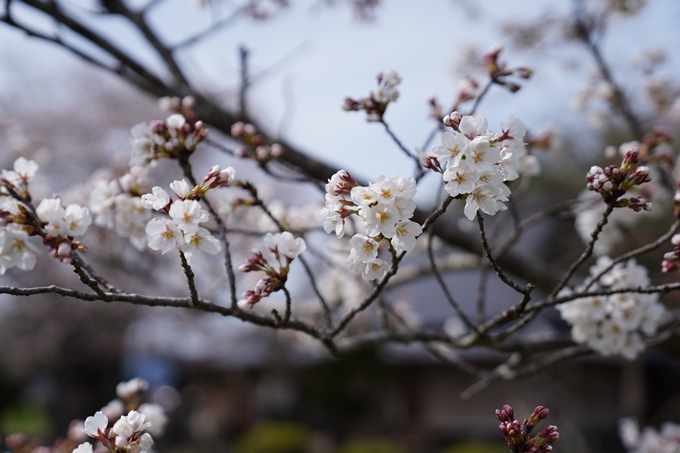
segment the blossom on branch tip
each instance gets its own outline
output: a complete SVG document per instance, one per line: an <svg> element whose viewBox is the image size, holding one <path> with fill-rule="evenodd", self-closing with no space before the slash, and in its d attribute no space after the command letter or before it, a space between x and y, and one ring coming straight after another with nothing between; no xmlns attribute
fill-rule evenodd
<svg viewBox="0 0 680 453"><path fill-rule="evenodd" d="M25 187L35 174L39 168L38 164L32 160L28 160L23 157L18 157L13 164L13 171L2 169L2 178L6 180L11 184L15 186Z"/></svg>
<svg viewBox="0 0 680 453"><path fill-rule="evenodd" d="M191 193L192 189L189 185L185 180L174 180L170 185L170 187L180 200L184 200Z"/></svg>
<svg viewBox="0 0 680 453"><path fill-rule="evenodd" d="M93 438L100 438L105 434L109 421L108 417L101 411L97 411L94 416L87 417L84 423L83 432L89 436Z"/></svg>
<svg viewBox="0 0 680 453"><path fill-rule="evenodd" d="M170 197L160 186L154 186L151 194L146 194L141 197L141 203L144 208L148 209L152 209L160 211L164 209L170 202Z"/></svg>

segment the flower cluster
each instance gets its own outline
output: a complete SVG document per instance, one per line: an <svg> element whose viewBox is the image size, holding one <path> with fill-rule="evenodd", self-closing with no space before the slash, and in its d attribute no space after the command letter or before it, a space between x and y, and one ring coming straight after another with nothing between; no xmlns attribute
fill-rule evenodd
<svg viewBox="0 0 680 453"><path fill-rule="evenodd" d="M48 256L70 264L73 249L83 252L87 249L74 238L84 235L92 220L88 208L73 204L64 208L60 198L44 198L34 211L31 205L31 199L28 189L28 183L38 170L38 164L21 157L14 162L14 170L2 170L2 184L0 192L0 275L5 273L8 268L17 267L23 270L32 270L36 262L35 253L38 249L27 240L31 236L41 236L45 245L49 247Z"/></svg>
<svg viewBox="0 0 680 453"><path fill-rule="evenodd" d="M443 118L443 123L454 131L447 130L440 136L439 143L430 150L429 155L421 155L421 163L426 167L442 173L446 191L450 196L465 199L464 213L469 220L473 220L479 210L490 215L507 208L503 202L507 201L511 190L503 183L518 178L521 165L520 156L526 154L523 139L526 133L526 126L511 116L503 123L501 136L490 130L485 117L464 115L454 112Z"/></svg>
<svg viewBox="0 0 680 453"><path fill-rule="evenodd" d="M165 121L154 121L150 123L140 123L131 129L132 145L132 155L129 166L143 166L155 161L160 158L179 158L182 152L192 153L197 146L207 135L207 130L202 122L198 121L192 124L180 113L171 114Z"/></svg>
<svg viewBox="0 0 680 453"><path fill-rule="evenodd" d="M383 277L389 265L378 257L379 242L388 238L397 254L410 251L415 247L416 239L422 232L422 226L410 220L415 210L413 199L416 193L416 183L414 178L399 175L391 178L383 175L379 176L375 183L370 183L367 187L361 186L344 169L332 176L326 187L326 203L320 214L324 217L324 228L327 233L335 232L337 237L343 237L345 217L355 214L362 220L364 234L356 233L350 241L351 249L349 257L346 262L346 267L353 270L367 280L373 280ZM349 196L349 200L344 197Z"/></svg>
<svg viewBox="0 0 680 453"><path fill-rule="evenodd" d="M643 159L641 150L650 146L646 141L642 143L634 141L623 143L617 148L609 145L605 150L604 155L612 164L605 169L598 167L592 167L588 174L588 188L579 194L579 203L574 205L575 225L577 232L584 243L588 243L607 206L602 200L611 201L617 197L614 207L626 207L630 209L616 209L610 214L609 221L604 227L594 247L595 254L602 255L611 253L613 247L623 239L625 231L633 227L643 219L650 216L660 216L664 214L663 207L671 203L666 190L660 187L661 177L657 177L658 169L637 164ZM654 211L650 210L653 205L658 207ZM646 181L641 185L637 184L638 181ZM660 154L657 148L655 155ZM647 154L644 160L648 159Z"/></svg>
<svg viewBox="0 0 680 453"><path fill-rule="evenodd" d="M357 100L347 97L343 105L343 109L347 111L357 111L364 110L367 114L367 121L372 122L381 122L388 105L398 99L399 93L396 87L401 81L400 77L395 71L391 71L386 74L381 72L377 74L378 89L372 92L368 97Z"/></svg>
<svg viewBox="0 0 680 453"><path fill-rule="evenodd" d="M253 159L262 164L279 157L283 152L283 148L280 144L276 143L269 145L265 144L264 138L257 130L254 125L249 123L237 122L232 125L230 133L237 140L245 146L235 151L235 156L240 158Z"/></svg>
<svg viewBox="0 0 680 453"><path fill-rule="evenodd" d="M654 335L665 313L665 309L659 301L659 295L627 292L621 292L608 296L595 296L580 298L557 306L562 318L572 326L572 337L575 342L585 344L602 355L620 354L631 361L645 348L644 336ZM612 266L612 259L603 255L589 271L593 279L602 274L597 281L590 289L594 291L601 289L617 290L648 286L650 282L646 269L632 260Z"/></svg>
<svg viewBox="0 0 680 453"><path fill-rule="evenodd" d="M43 224L42 230L47 234L43 238L43 243L51 248L47 255L63 262L71 263L71 250L85 251L85 247L77 241L73 241L74 237L82 236L93 221L88 208L73 204L64 209L59 198L43 199L36 209L37 216Z"/></svg>
<svg viewBox="0 0 680 453"><path fill-rule="evenodd" d="M130 167L129 172L119 178L106 178L96 177L89 196L89 206L91 211L95 216L95 224L115 231L119 236L128 238L130 242L137 250L143 251L147 244L145 228L152 215L142 205L140 196L149 191L149 184L147 180L145 167Z"/></svg>
<svg viewBox="0 0 680 453"><path fill-rule="evenodd" d="M213 255L221 251L221 245L218 240L213 237L207 229L198 225L209 220L209 213L200 206L199 200L212 188L229 185L235 179L235 171L231 166L223 170L217 165L212 167L201 184L193 188L184 180L177 180L169 185L178 199L174 201L167 192L158 186L154 187L151 193L146 194L141 197L141 203L144 208L164 212L171 218L154 218L149 221L145 229L148 239L149 248L160 251L164 254L172 250L178 250L184 253L189 263L195 260L203 252Z"/></svg>
<svg viewBox="0 0 680 453"><path fill-rule="evenodd" d="M592 166L586 176L588 190L596 192L601 195L605 202L611 202L616 200L616 207L627 207L637 212L641 210L651 210L651 203L643 197L634 197L623 199L618 199L633 187L638 186L651 181L649 166L638 165L640 152L639 148L635 148L625 153L620 166L615 165L611 165L603 169L598 166Z"/></svg>
<svg viewBox="0 0 680 453"><path fill-rule="evenodd" d="M674 453L680 450L680 426L676 423L668 422L662 423L660 431L650 427L646 427L641 431L637 422L631 418L623 418L619 424L619 432L622 443L629 453Z"/></svg>
<svg viewBox="0 0 680 453"><path fill-rule="evenodd" d="M539 406L535 408L531 415L520 424L514 417L514 411L512 407L504 404L503 409L495 411L496 417L500 422L499 429L507 442L512 453L546 453L552 451L552 444L555 444L559 439L559 434L555 425L549 425L531 439L530 434L537 425L548 416L549 410L543 406Z"/></svg>
<svg viewBox="0 0 680 453"><path fill-rule="evenodd" d="M107 451L138 453L144 453L151 449L154 441L152 435L159 436L163 434L167 420L164 410L159 405L147 403L139 405L142 393L148 389L148 383L139 377L127 382L121 382L116 389L118 398L111 401L104 408L85 420L82 431L89 436L100 441ZM93 453L92 444L86 442L81 444L72 453ZM127 415L123 414L127 410Z"/></svg>
<svg viewBox="0 0 680 453"><path fill-rule="evenodd" d="M263 298L268 296L272 293L284 289L290 269L290 265L300 254L306 250L306 244L303 238L296 238L288 231L275 234L268 233L264 238L264 250L253 249L251 257L243 264L238 269L243 272L249 272L260 271L265 273L266 277L258 281L254 289L245 291L242 295L242 299L238 302L238 306L243 309L250 309Z"/></svg>

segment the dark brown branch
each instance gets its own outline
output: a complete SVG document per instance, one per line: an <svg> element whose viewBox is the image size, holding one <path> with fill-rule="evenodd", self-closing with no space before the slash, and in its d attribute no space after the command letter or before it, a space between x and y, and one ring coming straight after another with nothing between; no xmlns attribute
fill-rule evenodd
<svg viewBox="0 0 680 453"><path fill-rule="evenodd" d="M608 222L609 217L613 211L615 201L611 201L608 205L601 219L592 233L591 238L581 256L573 263L560 281L550 294L551 297L556 296L568 283L577 270L592 254L595 243L598 239L601 232L604 227Z"/></svg>
<svg viewBox="0 0 680 453"><path fill-rule="evenodd" d="M435 261L432 246L433 240L432 232L429 233L427 251L430 264L433 274L444 294L447 301L467 327L473 331L478 332L478 326L473 323L465 313L453 297L449 290L438 269Z"/></svg>
<svg viewBox="0 0 680 453"><path fill-rule="evenodd" d="M199 299L197 291L195 284L195 277L192 269L188 263L184 254L181 250L179 253L182 267L187 279L187 283L190 291L190 295L191 305L195 306L199 303Z"/></svg>
<svg viewBox="0 0 680 453"><path fill-rule="evenodd" d="M677 232L680 227L680 220L676 220L671 226L669 230L663 235L654 241L650 243L628 252L618 257L611 262L610 265L603 269L596 275L590 276L583 284L583 289L587 290L605 274L608 272L617 264L657 248L664 244L668 240Z"/></svg>
<svg viewBox="0 0 680 453"><path fill-rule="evenodd" d="M526 288L522 288L514 282L507 276L494 258L489 247L484 227L484 220L481 212L477 212L477 219L479 227L481 241L487 258L501 280L510 287L520 294L527 295L533 291L534 287L531 283L527 284Z"/></svg>

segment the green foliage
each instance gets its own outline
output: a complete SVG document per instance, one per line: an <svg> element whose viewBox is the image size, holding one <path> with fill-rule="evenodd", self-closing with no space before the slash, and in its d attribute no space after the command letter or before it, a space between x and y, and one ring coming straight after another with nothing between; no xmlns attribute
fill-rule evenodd
<svg viewBox="0 0 680 453"><path fill-rule="evenodd" d="M256 425L245 434L240 441L237 448L237 453L309 453L310 433L304 425L292 422L270 422L262 422Z"/></svg>
<svg viewBox="0 0 680 453"><path fill-rule="evenodd" d="M338 453L406 453L406 449L394 442L387 440L377 440L366 439L362 440L355 440L347 442L340 450Z"/></svg>
<svg viewBox="0 0 680 453"><path fill-rule="evenodd" d="M509 451L508 446L502 443L482 442L463 442L455 445L444 450L442 453L506 453Z"/></svg>
<svg viewBox="0 0 680 453"><path fill-rule="evenodd" d="M50 435L50 421L46 411L37 406L26 404L7 408L0 416L0 435L7 435L13 433L22 433L30 437L42 438L43 439Z"/></svg>

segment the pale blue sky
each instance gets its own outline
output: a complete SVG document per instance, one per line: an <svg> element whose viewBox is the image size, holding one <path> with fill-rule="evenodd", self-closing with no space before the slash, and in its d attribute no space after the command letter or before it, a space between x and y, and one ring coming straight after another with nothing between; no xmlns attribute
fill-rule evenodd
<svg viewBox="0 0 680 453"><path fill-rule="evenodd" d="M223 97L238 86L238 45L243 44L251 50L253 69L265 69L292 51L294 55L285 65L253 87L251 98L252 112L275 133L286 116L284 138L370 180L383 173L410 173L413 165L401 155L378 125L365 123L362 113L344 113L340 107L345 96L361 97L374 88L377 71L394 69L402 75L401 98L389 108L386 119L408 147L419 146L432 127L425 99L432 92L447 104L453 97L462 72L456 73L456 64L470 45L482 51L507 40L497 30L503 21L540 17L547 11L564 11L571 7L571 0L509 2L498 0L467 2L476 11L470 16L455 0L407 1L385 0L374 23L353 22L349 8L311 8L317 0L300 0L271 21L258 24L244 19L200 45L180 54L180 59L196 83ZM511 112L537 131L555 125L565 133L582 133L585 122L571 107L571 98L593 68L590 56L575 44L525 52L506 51L503 55L512 66L531 66L536 74L515 96L495 88L478 111L488 117L491 127L496 129ZM0 26L0 95L29 96L32 88L44 81L63 80L64 89L46 103L58 102L79 88L69 71L76 63L73 56L54 47L23 36L5 26ZM605 54L622 80L633 56L642 51L678 41L677 23L680 19L680 2L669 0L653 0L635 18L616 21L603 42ZM199 8L189 0L167 0L152 14L153 24L170 43L180 41L210 23L210 8ZM102 16L96 20L106 27L107 35L144 59L154 58L141 39L120 20ZM92 2L77 0L66 4L79 13ZM668 71L677 68L677 60L671 60ZM284 102L285 91L292 102Z"/></svg>

